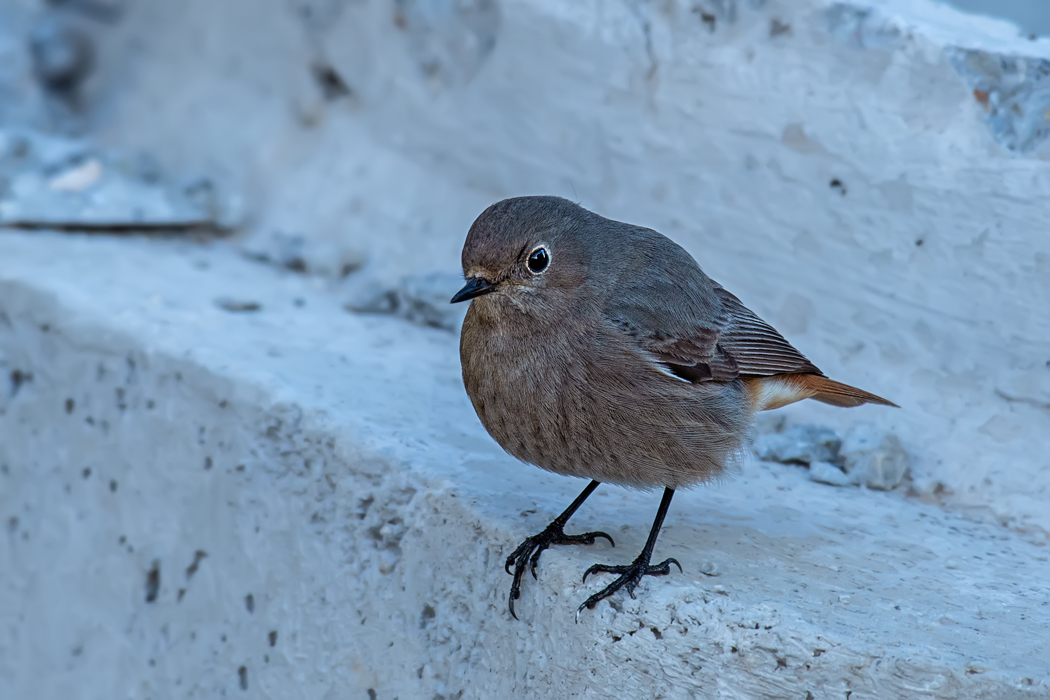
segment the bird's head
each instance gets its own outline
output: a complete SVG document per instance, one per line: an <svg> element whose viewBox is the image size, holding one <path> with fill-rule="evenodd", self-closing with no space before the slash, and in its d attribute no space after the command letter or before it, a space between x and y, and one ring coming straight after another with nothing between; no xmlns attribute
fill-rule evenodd
<svg viewBox="0 0 1050 700"><path fill-rule="evenodd" d="M466 284L450 301L454 303L478 298L484 304L512 304L522 310L536 310L549 306L558 298L570 295L586 281L594 249L587 242L590 219L601 219L576 204L558 197L536 196L507 199L488 207L471 226L462 251L462 263Z"/></svg>

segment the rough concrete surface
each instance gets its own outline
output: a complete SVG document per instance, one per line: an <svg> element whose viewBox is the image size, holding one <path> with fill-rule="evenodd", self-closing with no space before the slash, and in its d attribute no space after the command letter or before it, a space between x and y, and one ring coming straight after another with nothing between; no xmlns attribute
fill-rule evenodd
<svg viewBox="0 0 1050 700"><path fill-rule="evenodd" d="M500 197L530 193L562 194L610 216L655 227L684 244L708 272L781 330L827 373L891 398L907 411L878 413L869 419L897 435L910 454L915 478L944 484L957 506L992 508L1002 518L1050 531L1050 462L1033 446L1043 444L1050 396L1050 321L1039 302L1050 290L1050 210L1042 202L1050 189L1049 146L1042 130L1044 83L1031 66L1050 58L1050 39L1028 40L1013 25L971 16L928 2L763 2L571 3L519 0L500 2L496 20L456 14L491 3L311 2L290 5L282 0L189 1L178 6L156 2L134 4L100 50L97 113L92 133L107 144L152 151L173 172L205 172L246 200L249 245L254 249L285 236L303 238L302 260L313 269L340 270L343 257L366 261L356 278L387 290L405 276L455 271L464 232L478 212ZM431 47L482 31L496 34L488 51L451 51L428 63L409 27L434 26ZM845 431L856 418L850 413L809 405L795 411L803 419ZM346 91L326 94L317 67L334 72ZM368 302L369 295L347 290L350 305Z"/></svg>
<svg viewBox="0 0 1050 700"><path fill-rule="evenodd" d="M586 0L370 0L0 1L0 128L75 132L96 156L29 171L8 158L0 164L0 198L6 207L36 207L38 224L92 229L75 186L109 182L134 231L135 199L107 167L140 153L161 172L205 177L222 197L200 209L214 225L241 224L237 237L211 242L0 230L0 697L500 698L505 697L1050 698L1050 315L1050 128L1050 41L925 0ZM627 562L643 543L657 498L603 486L569 527L612 531L619 546L549 551L519 603L521 624L508 619L502 557L564 507L583 485L514 463L482 431L461 388L454 333L461 309L438 307L470 221L496 198L529 193L559 193L607 215L658 228L683 244L704 268L779 329L829 375L891 398L902 410L796 405L763 422L757 448L789 464L750 461L723 483L677 495L656 555L679 558L686 572L645 582L640 594L572 620L573 610L600 581L578 579L592 562ZM50 218L53 195L70 204L62 223Z"/></svg>
<svg viewBox="0 0 1050 700"><path fill-rule="evenodd" d="M508 618L502 561L516 541L544 525L581 486L516 463L487 439L460 387L456 336L383 317L350 315L312 280L247 263L229 252L158 243L10 233L0 236L0 356L13 383L4 396L0 450L3 513L0 677L9 697L212 697L237 694L241 683L262 697L459 697L676 697L787 698L1050 697L1050 563L1045 546L1007 528L894 494L832 488L807 480L802 469L752 461L726 482L678 496L657 553L678 558L687 572L646 582L638 600L618 599L572 621L576 606L598 582L580 585L580 573L594 561L626 561L643 544L656 495L603 488L572 522L573 528L613 531L619 546L549 551L519 604L520 623ZM259 312L233 315L212 303L224 294L257 301Z"/></svg>

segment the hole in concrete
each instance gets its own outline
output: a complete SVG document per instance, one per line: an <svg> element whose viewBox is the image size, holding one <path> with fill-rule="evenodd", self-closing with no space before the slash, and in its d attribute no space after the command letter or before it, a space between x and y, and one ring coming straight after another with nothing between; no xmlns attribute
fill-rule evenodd
<svg viewBox="0 0 1050 700"><path fill-rule="evenodd" d="M195 551L193 560L186 570L186 576L188 580L197 572L200 563L204 558L208 556L206 552L199 549Z"/></svg>
<svg viewBox="0 0 1050 700"><path fill-rule="evenodd" d="M311 74L321 90L326 100L332 101L344 97L349 96L353 93L342 77L332 66L322 62L314 62L310 67Z"/></svg>
<svg viewBox="0 0 1050 700"><path fill-rule="evenodd" d="M774 18L771 22L769 34L770 38L773 38L784 35L791 34L792 30L791 25L780 20L781 19Z"/></svg>
<svg viewBox="0 0 1050 700"><path fill-rule="evenodd" d="M423 628L436 617L436 610L429 604L425 604L422 610L420 627Z"/></svg>
<svg viewBox="0 0 1050 700"><path fill-rule="evenodd" d="M369 700L377 700L377 694L375 690L371 688L369 688L368 690L367 688L367 693Z"/></svg>
<svg viewBox="0 0 1050 700"><path fill-rule="evenodd" d="M90 477L92 471L90 467L85 467L82 471L82 477L86 479Z"/></svg>
<svg viewBox="0 0 1050 700"><path fill-rule="evenodd" d="M154 560L152 567L147 574L145 588L145 599L147 603L151 603L155 602L159 594L160 580L160 572L159 561Z"/></svg>
<svg viewBox="0 0 1050 700"><path fill-rule="evenodd" d="M17 395L23 385L28 382L32 381L33 375L29 372L25 372L19 369L13 369L10 373L9 377L11 385L11 397Z"/></svg>
<svg viewBox="0 0 1050 700"><path fill-rule="evenodd" d="M209 456L205 458L204 463L204 468L205 470L209 470L212 468L213 464L212 458Z"/></svg>
<svg viewBox="0 0 1050 700"><path fill-rule="evenodd" d="M118 482L115 480L110 480L109 485L110 491L112 492L116 492L118 488Z"/></svg>
<svg viewBox="0 0 1050 700"><path fill-rule="evenodd" d="M278 636L278 632L275 630L271 630L268 634L269 647L274 647L276 644Z"/></svg>
<svg viewBox="0 0 1050 700"><path fill-rule="evenodd" d="M717 22L717 18L714 14L706 12L698 8L694 8L693 11L698 13L702 22L712 34L716 30Z"/></svg>
<svg viewBox="0 0 1050 700"><path fill-rule="evenodd" d="M654 636L657 640L661 640L663 639L663 635L661 631L657 628L653 627L651 630Z"/></svg>
<svg viewBox="0 0 1050 700"><path fill-rule="evenodd" d="M245 666L240 666L237 671L238 675L240 688L243 690L248 690L248 681L247 670Z"/></svg>
<svg viewBox="0 0 1050 700"><path fill-rule="evenodd" d="M841 195L845 196L847 192L847 188L841 180L837 178L833 178L829 183L829 187L833 189L837 189Z"/></svg>
<svg viewBox="0 0 1050 700"><path fill-rule="evenodd" d="M249 613L254 613L255 604L253 595L250 593L245 596L245 604L246 608Z"/></svg>
<svg viewBox="0 0 1050 700"><path fill-rule="evenodd" d="M73 398L67 398L64 405L65 407L65 413L70 414L75 410L75 402Z"/></svg>

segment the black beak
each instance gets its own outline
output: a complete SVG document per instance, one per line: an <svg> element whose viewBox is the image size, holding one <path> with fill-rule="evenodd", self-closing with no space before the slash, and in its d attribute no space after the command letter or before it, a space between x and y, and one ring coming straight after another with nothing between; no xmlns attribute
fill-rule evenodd
<svg viewBox="0 0 1050 700"><path fill-rule="evenodd" d="M471 299L495 291L496 285L483 278L475 277L468 280L464 287L453 296L450 302L454 304Z"/></svg>

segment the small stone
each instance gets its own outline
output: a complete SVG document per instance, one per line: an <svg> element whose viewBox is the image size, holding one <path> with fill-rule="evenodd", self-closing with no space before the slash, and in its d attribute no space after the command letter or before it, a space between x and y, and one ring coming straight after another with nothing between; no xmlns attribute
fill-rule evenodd
<svg viewBox="0 0 1050 700"><path fill-rule="evenodd" d="M462 276L450 273L429 273L404 277L396 287L376 293L359 301L348 302L345 308L349 311L359 313L390 314L398 316L416 324L455 332L461 324L466 311L466 304L450 305L451 296L464 285Z"/></svg>
<svg viewBox="0 0 1050 700"><path fill-rule="evenodd" d="M899 485L907 474L909 467L909 457L897 437L871 424L858 424L851 430L842 446L845 470L855 481L872 489L889 491Z"/></svg>
<svg viewBox="0 0 1050 700"><path fill-rule="evenodd" d="M255 301L225 297L219 297L213 301L219 308L232 313L247 313L259 311L262 305Z"/></svg>
<svg viewBox="0 0 1050 700"><path fill-rule="evenodd" d="M814 462L809 465L809 477L811 481L840 487L856 485L856 483L852 477L836 466L828 462Z"/></svg>
<svg viewBox="0 0 1050 700"><path fill-rule="evenodd" d="M909 488L909 495L916 497L932 497L941 494L945 491L945 486L941 480L927 476L913 478Z"/></svg>
<svg viewBox="0 0 1050 700"><path fill-rule="evenodd" d="M780 433L760 436L756 441L754 448L759 458L763 460L791 464L811 464L815 462L836 462L842 442L834 431L826 427L807 424L789 428Z"/></svg>
<svg viewBox="0 0 1050 700"><path fill-rule="evenodd" d="M708 560L702 562L699 568L700 572L705 575L711 577L719 576L721 573L720 567L713 561Z"/></svg>

